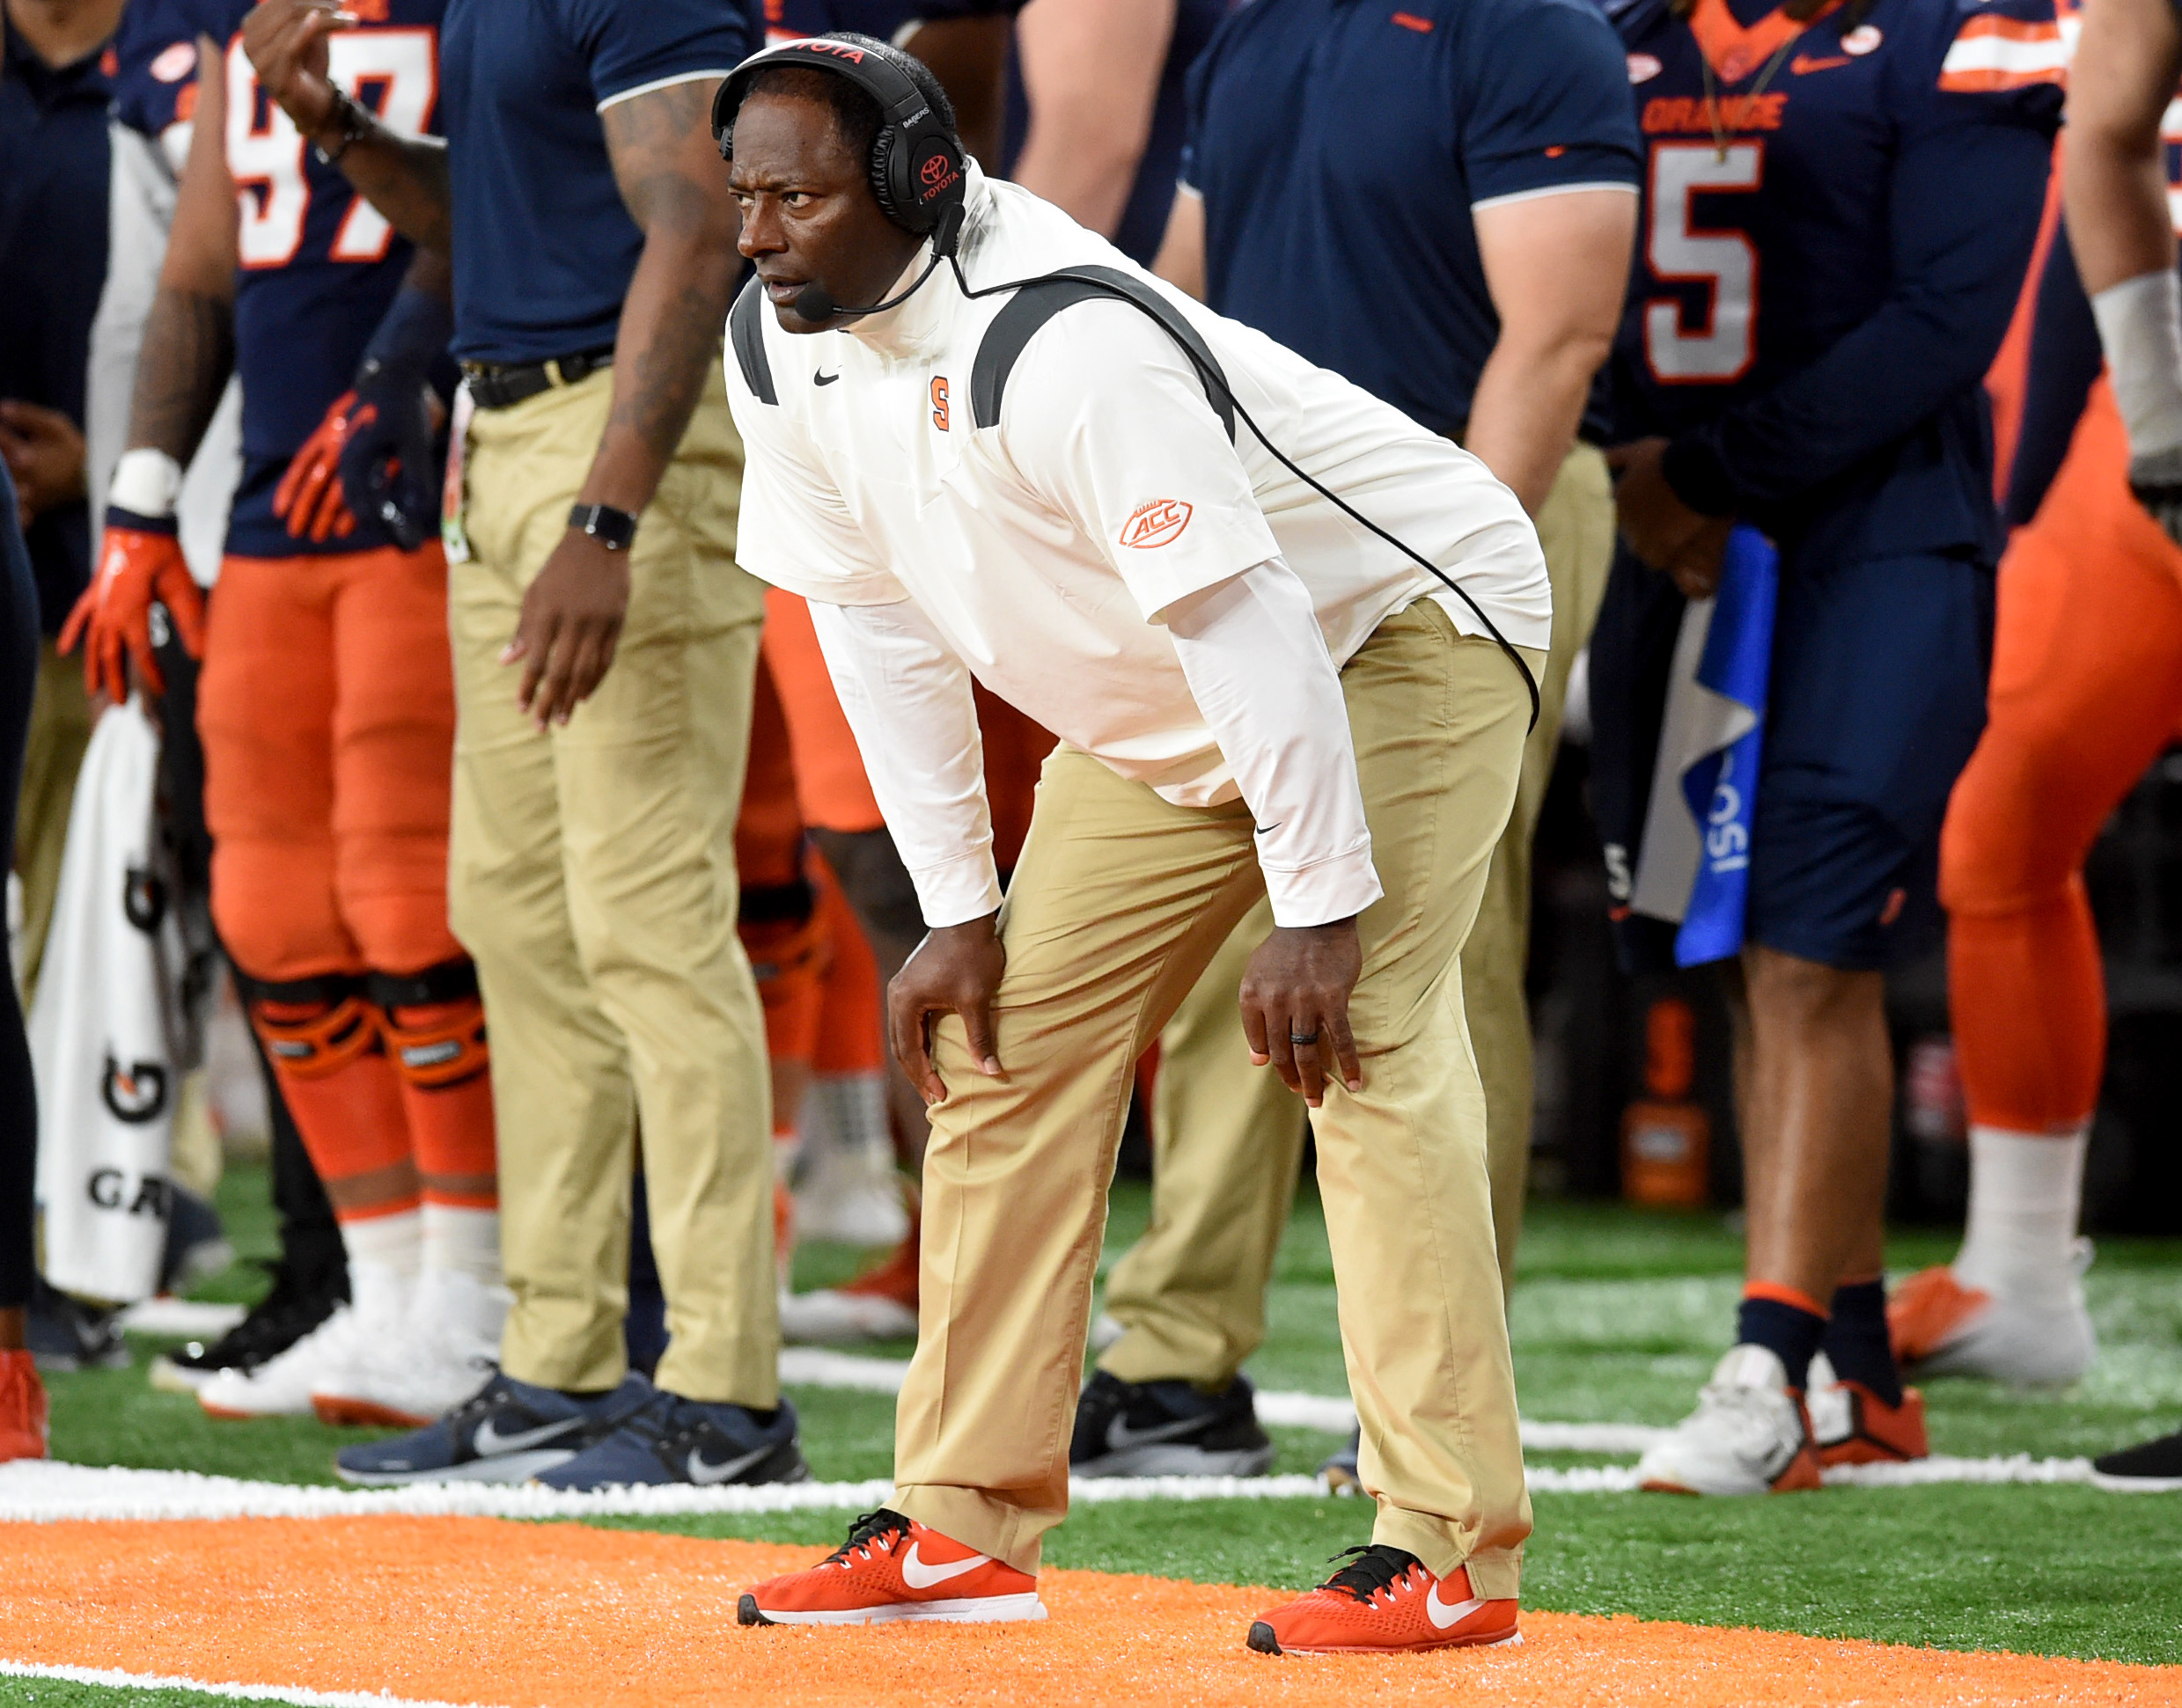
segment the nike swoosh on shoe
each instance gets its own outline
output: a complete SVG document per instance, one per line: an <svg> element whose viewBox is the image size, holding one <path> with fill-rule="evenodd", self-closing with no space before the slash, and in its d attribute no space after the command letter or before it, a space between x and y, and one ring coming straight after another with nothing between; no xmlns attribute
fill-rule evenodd
<svg viewBox="0 0 2182 1708"><path fill-rule="evenodd" d="M1204 1427L1210 1419L1206 1417L1187 1418L1140 1430L1130 1427L1124 1418L1116 1415L1109 1423L1106 1445L1109 1452L1122 1452L1136 1447L1176 1440Z"/></svg>
<svg viewBox="0 0 2182 1708"><path fill-rule="evenodd" d="M1428 1594L1426 1607L1428 1616L1435 1628L1444 1631L1450 1629L1486 1605L1484 1599L1473 1599L1451 1606L1441 1602L1438 1594L1440 1585L1435 1581Z"/></svg>
<svg viewBox="0 0 2182 1708"><path fill-rule="evenodd" d="M716 1466L705 1460L699 1450L692 1448L688 1455L684 1469L689 1482L701 1486L715 1485L727 1481L753 1466L776 1449L775 1445L763 1445L751 1452Z"/></svg>
<svg viewBox="0 0 2182 1708"><path fill-rule="evenodd" d="M978 1554L959 1561L929 1566L922 1562L919 1551L920 1544L913 1542L902 1558L900 1566L903 1580L911 1588L923 1590L961 1576L989 1562L990 1557Z"/></svg>
<svg viewBox="0 0 2182 1708"><path fill-rule="evenodd" d="M477 1427L473 1436L473 1450L481 1457L490 1457L537 1447L565 1434L582 1422L579 1418L563 1419L534 1428L503 1435L498 1430L495 1421L489 1418Z"/></svg>

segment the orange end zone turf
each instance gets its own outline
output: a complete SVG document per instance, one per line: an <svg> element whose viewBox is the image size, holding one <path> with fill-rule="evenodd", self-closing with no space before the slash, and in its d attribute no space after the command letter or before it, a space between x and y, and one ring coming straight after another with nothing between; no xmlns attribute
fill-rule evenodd
<svg viewBox="0 0 2182 1708"><path fill-rule="evenodd" d="M1244 1632L1271 1592L1080 1572L1047 1572L1040 1585L1052 1612L1045 1624L847 1631L738 1628L734 1598L753 1579L811 1563L821 1550L483 1519L387 1517L0 1525L0 1660L121 1670L131 1674L534 1708L731 1708L731 1704L1003 1702L1333 1704L1359 1700L1446 1703L1457 1691L1513 1708L1720 1708L1745 1704L2170 1704L2182 1696L2182 1669L1951 1652L1634 1621L1526 1612L1524 1647L1387 1658L1273 1659L1245 1651Z"/></svg>

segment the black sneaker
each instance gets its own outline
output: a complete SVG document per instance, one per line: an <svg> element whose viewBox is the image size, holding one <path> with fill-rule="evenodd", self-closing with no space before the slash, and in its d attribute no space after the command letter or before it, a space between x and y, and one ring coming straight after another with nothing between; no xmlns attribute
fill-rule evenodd
<svg viewBox="0 0 2182 1708"><path fill-rule="evenodd" d="M658 1389L649 1403L566 1463L536 1476L535 1483L556 1490L579 1492L639 1486L680 1484L702 1486L792 1483L806 1481L810 1474L798 1448L797 1413L785 1397L769 1416L731 1403L699 1403Z"/></svg>
<svg viewBox="0 0 2182 1708"><path fill-rule="evenodd" d="M2099 1486L2113 1492L2156 1492L2182 1491L2182 1431L2096 1458L2093 1462L2092 1481Z"/></svg>
<svg viewBox="0 0 2182 1708"><path fill-rule="evenodd" d="M126 1368L131 1362L130 1354L118 1323L119 1311L92 1307L33 1277L33 1296L27 1316L26 1341L40 1371L65 1372L91 1368Z"/></svg>
<svg viewBox="0 0 2182 1708"><path fill-rule="evenodd" d="M1069 1468L1073 1476L1087 1477L1178 1476L1253 1477L1265 1474L1272 1465L1275 1448L1256 1421L1251 1383L1239 1374L1222 1393L1208 1396L1186 1380L1128 1384L1104 1371L1095 1371L1079 1397Z"/></svg>
<svg viewBox="0 0 2182 1708"><path fill-rule="evenodd" d="M167 1392L193 1394L216 1372L230 1368L249 1371L277 1356L321 1324L347 1297L346 1275L339 1269L305 1274L285 1261L267 1265L274 1278L272 1289L237 1325L212 1344L194 1341L152 1359L149 1379L153 1387Z"/></svg>
<svg viewBox="0 0 2182 1708"><path fill-rule="evenodd" d="M1331 1493L1338 1495L1355 1495L1362 1492L1358 1465L1360 1448L1360 1429L1352 1433L1346 1446L1321 1462L1317 1472Z"/></svg>
<svg viewBox="0 0 2182 1708"><path fill-rule="evenodd" d="M403 1435L345 1448L335 1455L336 1473L348 1483L376 1486L459 1481L522 1483L568 1463L656 1400L656 1391L642 1375L630 1372L613 1391L580 1396L523 1382L495 1370L475 1393L434 1423Z"/></svg>

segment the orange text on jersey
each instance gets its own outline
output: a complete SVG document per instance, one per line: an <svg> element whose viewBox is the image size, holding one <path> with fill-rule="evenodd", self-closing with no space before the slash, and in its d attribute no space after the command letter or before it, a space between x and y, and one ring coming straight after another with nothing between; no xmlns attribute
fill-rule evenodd
<svg viewBox="0 0 2182 1708"><path fill-rule="evenodd" d="M1713 134L1715 120L1710 103L1702 99L1688 97L1655 97L1645 104L1641 120L1646 134L1673 133ZM1723 129L1732 132L1781 129L1788 95L1782 92L1753 95L1722 97L1718 101L1718 123Z"/></svg>

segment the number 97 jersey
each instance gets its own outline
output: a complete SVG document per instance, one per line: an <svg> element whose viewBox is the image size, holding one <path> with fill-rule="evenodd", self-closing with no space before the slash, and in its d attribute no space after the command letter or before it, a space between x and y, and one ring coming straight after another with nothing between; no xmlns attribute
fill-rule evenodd
<svg viewBox="0 0 2182 1708"><path fill-rule="evenodd" d="M1609 11L1623 40L1646 158L1643 203L1633 283L1611 369L1616 437L1706 438L1710 503L1791 538L1831 520L1848 551L1995 549L1989 425L1975 381L1995 352L1965 349L1987 335L1995 348L2022 278L2061 99L2064 51L2050 0L1835 0L1804 24L1763 0L1625 0Z"/></svg>
<svg viewBox="0 0 2182 1708"><path fill-rule="evenodd" d="M255 0L193 0L194 22L224 50L201 74L224 77L226 160L239 201L236 367L242 384L244 471L233 509L228 550L245 556L285 556L313 549L271 514L272 495L289 462L352 379L364 349L400 287L412 250L376 209L355 193L338 167L326 164L262 89L243 47L240 30ZM351 0L345 9L360 21L328 40L328 76L388 128L408 136L433 130L437 101L437 40L444 0ZM318 548L347 552L388 544L375 524L359 516L356 532Z"/></svg>

